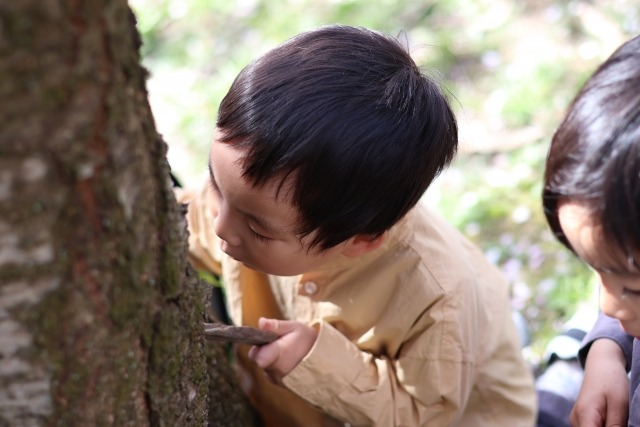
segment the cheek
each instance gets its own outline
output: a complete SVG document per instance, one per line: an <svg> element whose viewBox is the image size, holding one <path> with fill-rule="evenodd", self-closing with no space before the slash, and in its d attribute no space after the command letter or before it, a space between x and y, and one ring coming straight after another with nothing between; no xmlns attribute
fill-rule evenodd
<svg viewBox="0 0 640 427"><path fill-rule="evenodd" d="M265 273L277 275L283 275L281 272L287 268L296 265L296 259L292 256L290 252L285 250L279 242L273 242L269 245L257 244L257 242L253 242L245 247L247 251L250 259Z"/></svg>
<svg viewBox="0 0 640 427"><path fill-rule="evenodd" d="M205 197L205 202L207 210L211 214L214 219L218 216L219 208L221 200L217 192L210 188Z"/></svg>
<svg viewBox="0 0 640 427"><path fill-rule="evenodd" d="M280 252L272 251L271 253L267 252L261 254L261 260L265 266L265 268L269 269L271 274L283 276L292 276L306 273L319 266L314 262L314 258L311 258L302 253L289 251L290 252Z"/></svg>
<svg viewBox="0 0 640 427"><path fill-rule="evenodd" d="M616 308L620 305L620 301L614 293L606 286L601 284L600 289L600 294L599 298L600 302L600 308L602 312L609 316L615 316Z"/></svg>

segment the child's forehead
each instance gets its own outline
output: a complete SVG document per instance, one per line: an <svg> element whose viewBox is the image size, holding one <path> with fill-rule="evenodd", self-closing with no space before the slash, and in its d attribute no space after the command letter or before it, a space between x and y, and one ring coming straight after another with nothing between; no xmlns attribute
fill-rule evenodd
<svg viewBox="0 0 640 427"><path fill-rule="evenodd" d="M640 274L640 252L636 249L630 250L621 246L610 237L612 236L607 236L601 224L593 223L592 227L593 245L587 253L581 254L581 258L591 266L595 270L602 273L606 273L622 275L636 275Z"/></svg>
<svg viewBox="0 0 640 427"><path fill-rule="evenodd" d="M601 273L615 274L620 275L636 275L640 274L640 270L638 268L637 256L628 256L619 250L612 251L606 250L587 260L585 260L593 269Z"/></svg>
<svg viewBox="0 0 640 427"><path fill-rule="evenodd" d="M278 206L278 223L285 224L290 228L298 224L299 216L298 209L293 200L295 188L295 174L277 174L261 182L255 182L245 175L244 157L246 150L227 143L213 141L208 163L210 181L214 190L224 192L231 191L236 195L240 194L252 201L251 205L257 216L261 213L259 208L264 205L266 213L274 211L273 204Z"/></svg>
<svg viewBox="0 0 640 427"><path fill-rule="evenodd" d="M619 244L608 241L603 238L601 249L598 253L599 259L601 264L593 267L598 271L624 275L640 275L640 251L637 249L622 248Z"/></svg>
<svg viewBox="0 0 640 427"><path fill-rule="evenodd" d="M640 251L636 249L631 251L621 246L612 237L607 235L605 229L598 218L588 206L575 202L565 202L560 204L558 213L563 231L571 243L574 250L579 257L597 271L604 273L629 274L640 274Z"/></svg>
<svg viewBox="0 0 640 427"><path fill-rule="evenodd" d="M210 152L209 161L210 169L215 167L213 166L215 154L214 150L216 143L221 145L218 148L235 152L235 156L223 156L222 160L228 162L226 166L232 168L238 172L237 179L241 179L246 184L262 192L269 192L274 194L278 202L295 204L295 195L298 172L297 170L273 171L266 174L264 178L254 178L251 174L252 165L248 163L250 161L249 156L249 148L241 146L237 144L222 142L214 140Z"/></svg>

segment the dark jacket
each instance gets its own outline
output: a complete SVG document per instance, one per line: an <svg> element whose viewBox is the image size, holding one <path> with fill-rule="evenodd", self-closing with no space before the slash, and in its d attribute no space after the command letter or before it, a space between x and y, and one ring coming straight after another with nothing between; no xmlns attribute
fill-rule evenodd
<svg viewBox="0 0 640 427"><path fill-rule="evenodd" d="M627 362L626 368L629 373L630 383L630 388L629 427L640 427L640 340L625 333L616 319L600 314L599 318L594 326L584 339L579 354L580 361L583 367L590 347L595 339L604 338L608 338L613 340L619 344L623 351Z"/></svg>

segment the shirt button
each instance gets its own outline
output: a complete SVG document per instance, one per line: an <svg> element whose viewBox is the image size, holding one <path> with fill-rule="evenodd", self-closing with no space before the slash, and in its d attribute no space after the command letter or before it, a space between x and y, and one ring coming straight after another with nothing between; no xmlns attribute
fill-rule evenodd
<svg viewBox="0 0 640 427"><path fill-rule="evenodd" d="M310 282L305 282L303 286L304 290L304 292L308 295L312 295L316 293L317 291L317 287L316 283L309 281Z"/></svg>

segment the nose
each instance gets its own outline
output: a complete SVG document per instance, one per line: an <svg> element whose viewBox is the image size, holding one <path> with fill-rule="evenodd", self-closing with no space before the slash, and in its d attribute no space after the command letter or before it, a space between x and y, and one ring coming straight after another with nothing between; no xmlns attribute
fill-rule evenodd
<svg viewBox="0 0 640 427"><path fill-rule="evenodd" d="M229 206L225 203L221 203L215 216L214 221L214 231L218 236L221 239L231 246L239 246L241 243L241 239L236 230L238 230L235 217L233 212Z"/></svg>
<svg viewBox="0 0 640 427"><path fill-rule="evenodd" d="M615 318L621 321L628 321L633 320L633 311L629 310L628 303L621 299L622 294L620 289L616 287L613 288L607 285L601 284L600 305L601 311L608 316Z"/></svg>

